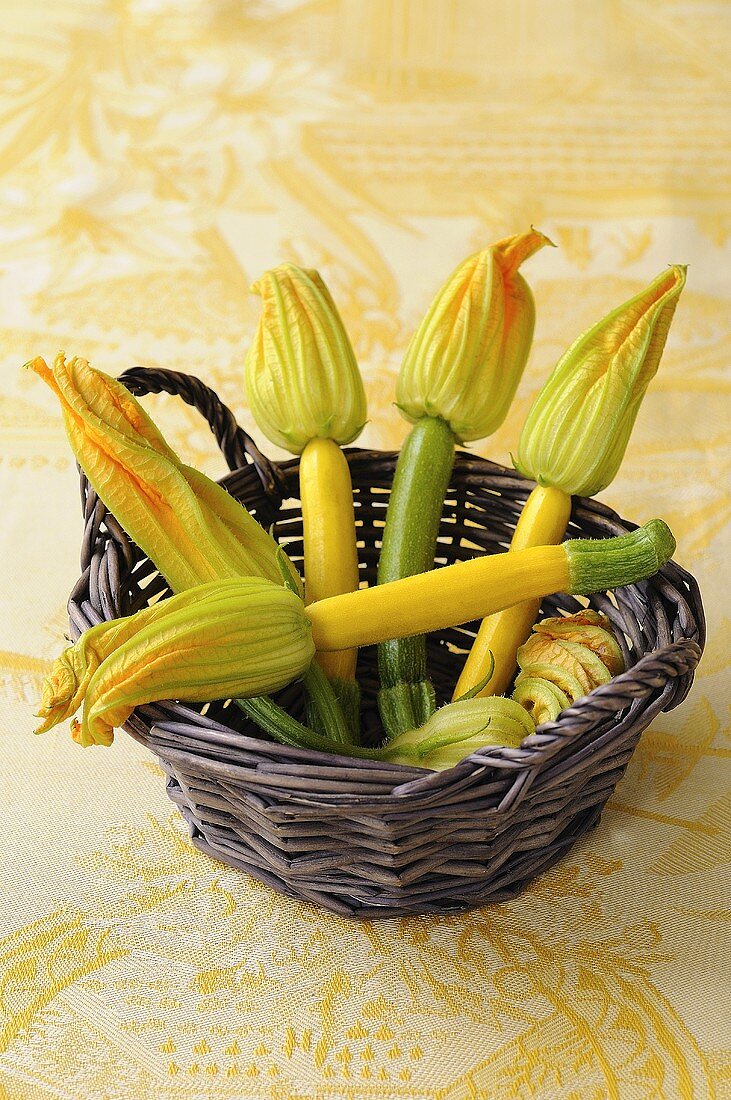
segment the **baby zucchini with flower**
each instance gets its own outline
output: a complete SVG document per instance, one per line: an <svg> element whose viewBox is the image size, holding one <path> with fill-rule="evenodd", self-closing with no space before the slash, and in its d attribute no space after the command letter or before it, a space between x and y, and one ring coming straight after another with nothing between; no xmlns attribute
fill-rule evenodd
<svg viewBox="0 0 731 1100"><path fill-rule="evenodd" d="M261 695L278 690L306 673L314 654L311 631L298 596L285 587L260 578L244 577L197 586L129 617L95 626L57 660L45 687L39 716L45 720L37 732L43 732L77 711L83 700L83 720L72 725L72 736L82 745L111 744L114 729L125 722L136 705L167 698L198 702Z"/></svg>
<svg viewBox="0 0 731 1100"><path fill-rule="evenodd" d="M40 356L28 364L52 389L60 401L67 435L77 460L97 494L131 538L151 560L176 594L209 581L256 575L281 585L284 577L301 594L303 590L296 570L282 549L237 500L203 474L181 462L140 404L120 382L91 367L84 358L67 359L60 353L51 370ZM316 700L319 719L330 738L346 741L350 736L337 701L318 666L312 665L304 676L309 697ZM305 729L269 699L250 698L244 705L248 715L270 733L305 737Z"/></svg>
<svg viewBox="0 0 731 1100"><path fill-rule="evenodd" d="M528 598L537 600L556 591L584 595L630 584L653 575L671 556L676 545L669 527L660 519L654 519L629 534L606 539L592 540L582 539L568 540L559 545L548 545L475 558L381 585L326 599L306 607L317 649L326 651L378 643L390 638L401 638L441 630L480 618Z"/></svg>
<svg viewBox="0 0 731 1100"><path fill-rule="evenodd" d="M463 261L442 286L407 349L397 383L397 406L414 426L398 458L388 507L378 570L379 585L433 568L440 519L453 465L455 444L483 438L494 432L504 420L527 360L533 336L535 309L531 291L518 270L524 260L550 241L540 233L534 230L501 241ZM381 685L379 703L384 724L391 735L423 725L435 709L434 692L427 675L425 638L419 636L400 641L389 641L378 648Z"/></svg>
<svg viewBox="0 0 731 1100"><path fill-rule="evenodd" d="M86 632L56 660L43 688L43 699L38 714L44 720L36 732L43 733L83 709L82 721L72 721L72 737L82 746L111 745L115 728L124 724L134 707L167 696L196 702L277 689L304 673L314 652L309 623L298 598L288 591L255 577L198 586L126 618L104 622ZM408 731L378 750L347 747L315 735L309 747L436 770L449 768L480 747L506 745L516 747L535 727L526 709L512 699L492 698L463 701L441 708L421 729Z"/></svg>
<svg viewBox="0 0 731 1100"><path fill-rule="evenodd" d="M505 746L515 748L535 730L535 724L525 708L514 700L499 697L469 699L453 702L437 710L421 728L404 732L386 744L380 751L380 757L387 761L440 771L453 767L471 753L481 748Z"/></svg>
<svg viewBox="0 0 731 1100"><path fill-rule="evenodd" d="M531 407L520 437L516 465L519 472L537 482L522 511L510 546L513 551L562 539L570 516L572 495L591 496L603 490L613 480L621 463L644 393L657 370L680 293L685 285L685 268L675 265L580 336L561 358ZM481 694L499 694L506 689L515 671L517 649L527 636L540 608L536 600L527 600L483 621L454 692L455 699L479 686ZM485 683L485 671L493 660L493 672Z"/></svg>
<svg viewBox="0 0 731 1100"><path fill-rule="evenodd" d="M288 263L266 272L251 288L262 297L262 313L246 362L246 388L250 407L258 425L271 441L300 457L299 473L302 510L306 596L308 603L359 588L359 579L352 486L349 467L341 448L358 437L366 420L366 400L362 380L347 333L330 293L318 273ZM317 659L342 702L355 736L359 725L359 690L355 678L357 651L350 649L335 653L319 654Z"/></svg>

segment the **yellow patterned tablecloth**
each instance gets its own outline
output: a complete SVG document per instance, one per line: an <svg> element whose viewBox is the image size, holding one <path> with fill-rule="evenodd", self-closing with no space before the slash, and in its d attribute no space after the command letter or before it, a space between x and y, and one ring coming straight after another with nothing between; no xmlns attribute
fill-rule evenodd
<svg viewBox="0 0 731 1100"><path fill-rule="evenodd" d="M0 958L0 1098L13 1100L201 1100L208 1097L319 1100L705 1098L731 1095L728 1019L729 788L723 557L729 424L723 404L728 325L729 187L728 3L657 0L40 0L0 2L0 204L2 700ZM152 757L123 735L110 750L80 751L64 728L34 740L32 712L44 670L63 642L66 597L76 575L80 532L76 476L52 395L19 366L33 354L79 353L112 374L138 362L192 371L216 387L250 429L241 383L242 360L258 308L246 288L262 270L286 257L323 270L346 319L369 386L368 445L398 445L405 429L390 406L400 354L438 283L465 253L532 222L557 241L525 267L539 306L535 347L514 408L484 453L506 462L529 402L559 353L577 333L673 261L692 265L661 371L647 396L622 472L603 498L637 522L662 514L678 533L678 558L701 579L710 620L709 644L691 697L647 732L598 830L516 902L456 917L353 925L284 898L193 851ZM223 469L206 428L183 404L161 396L147 403L186 459L218 475Z"/></svg>

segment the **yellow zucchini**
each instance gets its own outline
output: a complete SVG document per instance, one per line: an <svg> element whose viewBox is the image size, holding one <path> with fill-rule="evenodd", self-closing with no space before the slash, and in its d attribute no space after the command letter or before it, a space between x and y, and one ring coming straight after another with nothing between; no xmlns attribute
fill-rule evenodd
<svg viewBox="0 0 731 1100"><path fill-rule="evenodd" d="M366 589L324 599L306 607L316 648L330 652L443 629L494 613L528 597L535 600L560 590L581 595L625 585L654 574L670 557L676 545L671 532L663 520L655 519L627 535L602 540L569 540L558 546L542 546L477 558Z"/></svg>
<svg viewBox="0 0 731 1100"><path fill-rule="evenodd" d="M331 439L314 438L305 447L300 458L300 492L303 519L305 590L307 604L359 589L359 577L352 486L348 463L338 444ZM317 660L329 679L354 680L358 650L351 648L336 652L318 653Z"/></svg>
<svg viewBox="0 0 731 1100"><path fill-rule="evenodd" d="M453 697L456 701L482 683L478 695L483 696L502 694L508 686L515 670L517 649L527 636L540 608L540 598L518 603L484 619L456 686ZM571 509L571 497L558 488L537 486L529 496L518 522L510 547L511 551L560 542L565 532ZM494 661L493 672L488 681L482 684L490 666L491 656Z"/></svg>

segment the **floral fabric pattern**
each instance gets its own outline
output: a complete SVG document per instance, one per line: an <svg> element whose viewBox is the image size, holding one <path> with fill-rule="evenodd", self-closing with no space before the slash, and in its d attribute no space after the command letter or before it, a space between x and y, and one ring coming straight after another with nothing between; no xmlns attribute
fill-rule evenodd
<svg viewBox="0 0 731 1100"><path fill-rule="evenodd" d="M727 1026L729 853L731 836L724 549L729 524L727 395L729 207L727 4L661 0L517 0L508 6L471 0L187 0L0 0L0 370L1 605L2 859L0 902L0 1100L291 1100L660 1100L721 1098L731 1089ZM31 712L50 662L63 646L66 598L77 575L81 525L76 472L52 396L20 365L34 355L82 355L111 375L137 363L190 371L215 388L261 443L244 400L243 365L260 306L248 287L266 269L286 260L321 270L344 318L366 381L370 414L361 445L395 448L408 429L393 407L395 375L411 334L438 286L463 255L534 224L558 244L530 260L538 323L530 360L509 415L494 437L473 449L508 464L529 405L552 366L574 337L672 262L691 265L664 359L644 402L622 470L601 498L636 523L661 514L678 536L677 558L700 579L709 616L709 642L689 700L648 729L598 828L517 900L466 915L354 924L287 899L196 852L165 794L163 773L136 742L119 735L112 750L80 751L63 727L36 741ZM224 471L206 426L189 406L161 394L144 402L184 460L217 477Z"/></svg>

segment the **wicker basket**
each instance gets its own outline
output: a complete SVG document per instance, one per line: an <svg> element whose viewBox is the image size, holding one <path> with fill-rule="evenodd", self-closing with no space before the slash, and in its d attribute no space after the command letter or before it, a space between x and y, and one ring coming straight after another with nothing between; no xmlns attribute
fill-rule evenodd
<svg viewBox="0 0 731 1100"><path fill-rule="evenodd" d="M481 749L454 768L442 773L291 748L266 740L238 709L219 702L199 710L172 702L138 707L124 728L155 754L168 777L167 792L186 818L194 846L225 863L244 870L276 890L347 916L368 918L455 911L511 898L596 824L643 731L659 712L677 706L688 693L704 642L704 617L697 585L688 573L671 561L652 580L591 598L590 605L608 614L615 627L629 669L541 727L519 747ZM302 557L297 460L277 466L263 456L213 392L192 376L137 367L120 378L135 395L163 391L178 395L206 417L232 472L220 482L267 526L272 523L295 563ZM69 612L74 638L95 622L134 612L167 586L81 477L85 528L81 555L83 572L70 597ZM438 565L505 549L531 484L512 471L459 451L441 524ZM362 577L374 582L382 526L397 455L353 448L346 451L354 485ZM440 703L449 699L477 623L428 637L429 665ZM569 536L614 536L635 528L596 500L574 499ZM383 734L376 706L377 674L375 646L360 650L358 674L363 690L363 742L376 744ZM292 685L275 698L300 718L305 707L300 686ZM541 614L576 611L578 602L561 594L545 601Z"/></svg>

